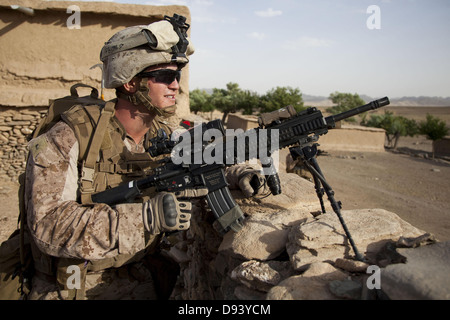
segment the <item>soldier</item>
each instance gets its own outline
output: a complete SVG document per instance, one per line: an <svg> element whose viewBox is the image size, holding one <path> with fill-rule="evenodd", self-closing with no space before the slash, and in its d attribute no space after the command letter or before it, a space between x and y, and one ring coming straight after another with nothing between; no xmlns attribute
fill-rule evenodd
<svg viewBox="0 0 450 320"><path fill-rule="evenodd" d="M117 98L106 103L106 107L94 106L75 106L65 113L60 121L44 134L29 142L30 154L26 169L25 204L35 270L29 299L146 299L169 298L178 270L170 261L158 254L158 247L166 231L186 230L190 224L192 198L206 196L207 189L190 190L177 194L150 190L136 203L128 203L112 206L90 203L90 195L144 175L155 166L155 160L145 151L159 127L171 132L164 118L174 116L182 68L188 63L188 57L194 51L182 34L175 32L173 23L167 19L144 26L130 27L115 34L103 47L100 56L103 63L104 87L116 89ZM262 178L259 172L245 165L233 170L231 183L242 188L248 196L254 193L248 181L255 176ZM162 285L155 285L155 274L166 274L173 269ZM93 143L98 132L102 132L100 142ZM85 147L90 143L97 145L97 149Z"/></svg>

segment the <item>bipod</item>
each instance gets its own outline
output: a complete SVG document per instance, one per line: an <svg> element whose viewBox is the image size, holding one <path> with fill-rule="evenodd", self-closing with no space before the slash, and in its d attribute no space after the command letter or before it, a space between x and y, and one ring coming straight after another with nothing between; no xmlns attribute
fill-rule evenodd
<svg viewBox="0 0 450 320"><path fill-rule="evenodd" d="M329 201L333 210L337 215L346 235L355 254L356 259L360 261L364 261L364 257L358 250L342 216L340 210L342 206L341 202L336 200L334 197L334 192L329 184L327 183L316 159L318 143L314 143L310 145L302 147L296 146L289 149L294 160L301 159L303 163L312 175L313 177L316 192L320 202L322 213L326 213L323 198L323 194L326 193Z"/></svg>

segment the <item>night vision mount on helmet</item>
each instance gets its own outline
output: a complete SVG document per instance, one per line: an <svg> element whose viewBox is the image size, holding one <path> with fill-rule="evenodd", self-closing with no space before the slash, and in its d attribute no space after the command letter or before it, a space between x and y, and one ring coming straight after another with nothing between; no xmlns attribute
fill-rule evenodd
<svg viewBox="0 0 450 320"><path fill-rule="evenodd" d="M189 43L187 36L187 30L189 29L190 25L186 23L186 17L180 15L174 14L173 17L165 16L163 20L169 21L173 26L174 30L178 35L180 40L176 45L172 47L172 51L174 55L172 59L176 61L178 56L184 57L188 47Z"/></svg>

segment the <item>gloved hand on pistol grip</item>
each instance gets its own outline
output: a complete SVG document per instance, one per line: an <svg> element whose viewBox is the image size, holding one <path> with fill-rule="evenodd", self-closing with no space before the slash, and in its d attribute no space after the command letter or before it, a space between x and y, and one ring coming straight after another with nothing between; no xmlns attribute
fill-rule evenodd
<svg viewBox="0 0 450 320"><path fill-rule="evenodd" d="M245 197L249 198L255 195L259 195L263 193L265 188L265 178L263 174L259 170L251 169L246 169L239 175L238 180L238 184Z"/></svg>
<svg viewBox="0 0 450 320"><path fill-rule="evenodd" d="M143 218L145 229L152 234L158 234L167 231L188 230L190 226L191 212L192 206L190 202L184 201L179 201L176 197L174 193L161 192L143 204Z"/></svg>

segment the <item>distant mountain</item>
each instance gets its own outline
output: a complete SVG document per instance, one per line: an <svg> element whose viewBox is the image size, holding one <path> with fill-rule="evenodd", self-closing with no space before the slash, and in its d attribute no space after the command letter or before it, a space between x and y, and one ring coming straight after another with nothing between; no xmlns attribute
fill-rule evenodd
<svg viewBox="0 0 450 320"><path fill-rule="evenodd" d="M204 91L208 94L212 94L213 93L213 89L211 88L202 88L198 90L203 91Z"/></svg>
<svg viewBox="0 0 450 320"><path fill-rule="evenodd" d="M395 106L450 106L450 97L436 97L420 96L418 97L409 97L395 98L391 99L391 104Z"/></svg>
<svg viewBox="0 0 450 320"><path fill-rule="evenodd" d="M406 96L408 97L394 98L390 98L390 106L419 106L423 107L430 106L445 106L450 107L450 97L441 97L433 96L435 97L423 96L416 97ZM327 97L323 96L315 96L311 95L303 94L304 106L332 106L333 104ZM378 99L363 94L359 96L366 102L369 102Z"/></svg>

